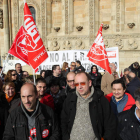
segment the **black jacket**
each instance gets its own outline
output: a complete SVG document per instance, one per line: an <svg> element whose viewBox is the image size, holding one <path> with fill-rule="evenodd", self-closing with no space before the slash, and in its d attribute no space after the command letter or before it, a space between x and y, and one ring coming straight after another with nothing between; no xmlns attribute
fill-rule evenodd
<svg viewBox="0 0 140 140"><path fill-rule="evenodd" d="M75 94L76 88L74 89L72 89L67 85L65 89L65 92L66 96L71 96L71 94Z"/></svg>
<svg viewBox="0 0 140 140"><path fill-rule="evenodd" d="M90 72L89 74L91 78L92 82L92 85L95 87L100 89L101 87L101 80L102 76L100 72L99 74L99 72L94 74L95 73Z"/></svg>
<svg viewBox="0 0 140 140"><path fill-rule="evenodd" d="M103 92L99 91L95 91L93 94L93 98L92 102L89 103L89 110L92 126L96 137L100 140L102 136L104 139L105 140L114 140L116 136L116 119L111 109L111 107L109 103L105 97L103 96ZM65 101L64 102L63 108L61 116L61 126L63 138L63 140L68 140L70 139L70 135L73 125L76 113L77 97L77 95L76 94L72 94L72 96L67 97Z"/></svg>
<svg viewBox="0 0 140 140"><path fill-rule="evenodd" d="M136 89L140 88L140 81L138 77L135 77L131 82L126 85L126 92L130 93L134 99L134 93Z"/></svg>
<svg viewBox="0 0 140 140"><path fill-rule="evenodd" d="M52 109L49 107L40 103L39 104L39 108L38 112L36 116L35 124L36 128L36 136L38 140L60 140L59 137L60 136L58 124L57 120L56 120ZM5 129L3 140L28 140L29 135L28 124L26 116L23 111L21 107L21 106L12 111L8 118L7 123ZM42 138L42 134L43 130L45 130L47 129L49 130L49 134L46 138Z"/></svg>
<svg viewBox="0 0 140 140"><path fill-rule="evenodd" d="M76 73L81 71L85 71L85 69L81 64L80 66L75 68L74 72L76 72Z"/></svg>
<svg viewBox="0 0 140 140"><path fill-rule="evenodd" d="M140 123L137 119L135 115L135 110L136 106L134 104L131 109L120 113L118 116L118 127L117 136L117 140L140 140Z"/></svg>
<svg viewBox="0 0 140 140"><path fill-rule="evenodd" d="M54 80L58 80L60 85L61 90L63 87L64 86L66 86L66 78L61 76L59 77L55 77L52 75L50 76L49 76L46 78L45 79L47 86L48 89L50 86L51 81Z"/></svg>

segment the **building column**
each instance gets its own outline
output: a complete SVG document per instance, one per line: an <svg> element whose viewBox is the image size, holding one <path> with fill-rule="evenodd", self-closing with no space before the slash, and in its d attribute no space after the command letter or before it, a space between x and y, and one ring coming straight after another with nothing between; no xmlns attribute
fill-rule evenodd
<svg viewBox="0 0 140 140"><path fill-rule="evenodd" d="M9 18L8 5L8 0L3 0L3 13L4 27L4 44L5 52L6 54L9 50L10 46L10 40L9 27Z"/></svg>

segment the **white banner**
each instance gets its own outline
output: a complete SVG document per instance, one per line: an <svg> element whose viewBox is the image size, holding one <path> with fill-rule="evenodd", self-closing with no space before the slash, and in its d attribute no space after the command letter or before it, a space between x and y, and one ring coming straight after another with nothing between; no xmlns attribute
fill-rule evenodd
<svg viewBox="0 0 140 140"><path fill-rule="evenodd" d="M82 64L82 65L86 70L88 73L91 69L91 67L93 64L95 64L88 60L87 54L89 50L69 50L67 51L51 51L47 52L48 54L48 59L45 60L39 67L39 72L38 70L37 74L40 74L40 71L43 70L51 70L53 65L60 65L61 69L63 64L65 62L66 62L70 65L71 62L75 62L76 60L80 60ZM111 47L113 48L108 48L106 49L110 64L111 62L115 63L117 67L117 72L119 72L119 60L118 47ZM6 73L9 69L15 69L15 66L13 66L17 63L21 63L22 66L27 65L20 60L9 60L7 64L6 63L6 68L4 72ZM99 67L98 66L99 72L103 72L103 69Z"/></svg>

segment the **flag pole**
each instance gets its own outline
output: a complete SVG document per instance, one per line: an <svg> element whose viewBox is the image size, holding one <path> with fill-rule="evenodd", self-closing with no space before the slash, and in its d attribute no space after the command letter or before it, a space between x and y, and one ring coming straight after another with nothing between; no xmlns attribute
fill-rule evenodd
<svg viewBox="0 0 140 140"><path fill-rule="evenodd" d="M3 70L4 72L5 68L9 55L9 52L8 54L5 61L2 69L0 75L1 77Z"/></svg>
<svg viewBox="0 0 140 140"><path fill-rule="evenodd" d="M34 85L36 85L35 76L35 70L33 68L33 73Z"/></svg>
<svg viewBox="0 0 140 140"><path fill-rule="evenodd" d="M24 0L24 5L26 2L26 0Z"/></svg>

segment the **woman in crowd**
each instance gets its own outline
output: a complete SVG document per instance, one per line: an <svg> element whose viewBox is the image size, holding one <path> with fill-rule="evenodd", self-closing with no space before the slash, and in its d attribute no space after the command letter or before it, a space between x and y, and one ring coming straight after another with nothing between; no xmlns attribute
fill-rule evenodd
<svg viewBox="0 0 140 140"><path fill-rule="evenodd" d="M99 88L100 90L101 86L101 80L102 76L101 73L98 72L98 69L96 65L93 65L91 68L91 72L89 74L91 78L92 82L92 84L95 88Z"/></svg>
<svg viewBox="0 0 140 140"><path fill-rule="evenodd" d="M62 76L66 78L67 75L70 70L68 67L68 63L66 62L63 63L62 72Z"/></svg>
<svg viewBox="0 0 140 140"><path fill-rule="evenodd" d="M6 75L4 80L6 81L4 82L12 82L16 85L15 86L16 93L20 93L20 90L23 83L20 81L18 81L17 76L17 74L15 70L10 70L6 73L8 74Z"/></svg>
<svg viewBox="0 0 140 140"><path fill-rule="evenodd" d="M3 86L3 94L1 94L0 98L0 102L6 107L9 112L10 112L15 108L20 105L20 94L17 94L15 91L15 84L12 82L6 82Z"/></svg>
<svg viewBox="0 0 140 140"><path fill-rule="evenodd" d="M45 78L46 72L45 70L41 70L40 74L40 78Z"/></svg>

